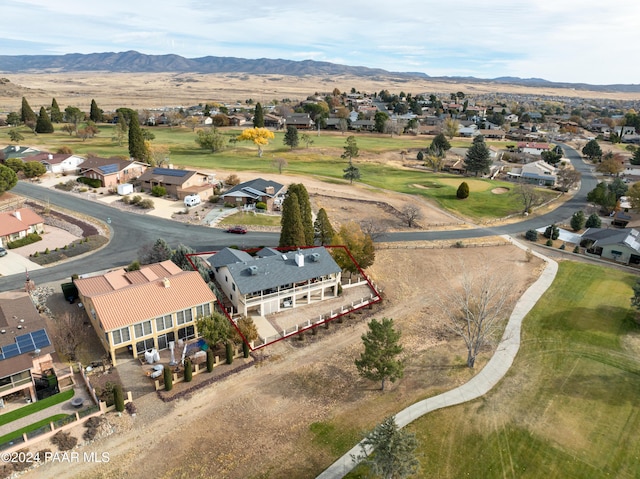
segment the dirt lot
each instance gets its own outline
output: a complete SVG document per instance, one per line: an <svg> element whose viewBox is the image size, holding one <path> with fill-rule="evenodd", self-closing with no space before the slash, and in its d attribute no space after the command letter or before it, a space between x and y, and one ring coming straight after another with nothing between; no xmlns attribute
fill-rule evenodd
<svg viewBox="0 0 640 479"><path fill-rule="evenodd" d="M155 477L167 478L200 477L205 474L219 478L312 477L332 461L330 449L315 442L308 426L314 422L333 421L344 426L346 431L363 431L372 427L386 415L419 399L468 380L470 372L463 367L465 354L459 341L448 333L441 314L430 298L447 290L447 284L463 270L474 270L488 264L496 274L511 274L514 299L536 278L540 265L539 259L527 263L524 252L510 245L489 248L441 249L414 249L380 250L369 272L384 291L385 301L375 317L393 317L402 331L407 363L405 377L381 394L377 385L359 378L353 363L361 348L360 337L367 325L362 316L307 337L304 342L293 340L270 346L266 351L267 359L238 374L195 393L191 398L164 404L152 393L135 400L139 413L137 418L109 416L117 433L79 449L80 453L93 451L109 453L110 462L106 464L49 464L29 473L24 477L56 477L60 478ZM491 351L485 351L479 359L478 370L487 361Z"/></svg>

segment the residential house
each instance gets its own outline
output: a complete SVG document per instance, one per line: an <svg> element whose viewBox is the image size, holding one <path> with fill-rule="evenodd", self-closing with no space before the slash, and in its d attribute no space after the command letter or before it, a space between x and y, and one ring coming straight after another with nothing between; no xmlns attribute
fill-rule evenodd
<svg viewBox="0 0 640 479"><path fill-rule="evenodd" d="M551 165L541 160L540 160L523 165L522 167L512 168L507 174L509 177L522 179L525 182L531 184L536 184L542 186L554 186L557 180L557 169Z"/></svg>
<svg viewBox="0 0 640 479"><path fill-rule="evenodd" d="M77 172L79 165L86 161L82 157L71 154L56 154L46 153L42 152L32 156L28 156L22 159L25 162L29 162L36 161L42 163L46 168L47 172L55 174L74 174Z"/></svg>
<svg viewBox="0 0 640 479"><path fill-rule="evenodd" d="M5 245L9 242L25 237L29 234L34 233L44 233L44 219L29 208L19 208L14 211L4 212L0 212L0 244Z"/></svg>
<svg viewBox="0 0 640 479"><path fill-rule="evenodd" d="M270 180L265 180L261 178L257 178L252 180L238 184L222 194L224 203L238 206L253 205L258 202L262 202L266 204L268 210L279 209L282 203L284 192L284 185Z"/></svg>
<svg viewBox="0 0 640 479"><path fill-rule="evenodd" d="M313 128L314 123L309 114L305 113L294 113L285 117L285 126L293 126L297 129L301 130L305 130Z"/></svg>
<svg viewBox="0 0 640 479"><path fill-rule="evenodd" d="M213 188L216 183L215 179L215 175L202 173L197 171L191 170L157 167L153 167L147 169L139 178L141 186L144 190L150 191L153 187L158 186L165 187L167 194L182 200L186 195L199 195L203 201L207 199L213 194Z"/></svg>
<svg viewBox="0 0 640 479"><path fill-rule="evenodd" d="M38 313L29 294L21 291L0 292L0 408L4 408L11 402L17 403L34 402L57 392L57 380L50 383L49 378L57 377L54 365L54 349L43 319Z"/></svg>
<svg viewBox="0 0 640 479"><path fill-rule="evenodd" d="M278 130L282 128L285 120L281 117L273 114L268 113L264 115L264 124L265 128L273 128Z"/></svg>
<svg viewBox="0 0 640 479"><path fill-rule="evenodd" d="M640 143L640 135L636 131L635 126L615 126L614 131L619 137L621 142L626 143Z"/></svg>
<svg viewBox="0 0 640 479"><path fill-rule="evenodd" d="M473 137L479 135L479 131L478 130L477 125L476 125L472 123L467 126L460 125L458 129L458 134L462 137Z"/></svg>
<svg viewBox="0 0 640 479"><path fill-rule="evenodd" d="M169 348L170 342L194 338L197 334L196 319L212 314L216 297L198 271L184 271L168 260L163 262L144 266L138 271L115 270L104 274L74 280L81 301L102 343L115 365L119 354L136 357L153 348L160 350Z"/></svg>
<svg viewBox="0 0 640 479"><path fill-rule="evenodd" d="M523 153L540 156L544 152L550 150L550 145L547 143L525 142L519 142L517 146L520 153Z"/></svg>
<svg viewBox="0 0 640 479"><path fill-rule="evenodd" d="M504 130L500 129L480 129L478 133L487 139L497 139L502 140L505 138L505 134Z"/></svg>
<svg viewBox="0 0 640 479"><path fill-rule="evenodd" d="M28 147L21 147L17 145L10 145L0 150L0 160L4 161L9 159L16 158L22 159L26 157L34 155L40 153L40 151L34 148Z"/></svg>
<svg viewBox="0 0 640 479"><path fill-rule="evenodd" d="M140 177L149 165L132 159L91 157L79 165L79 174L82 176L100 180L103 187L114 188L119 184L128 183Z"/></svg>
<svg viewBox="0 0 640 479"><path fill-rule="evenodd" d="M374 131L376 126L374 120L368 120L365 119L361 120L357 120L352 122L350 126L351 130L364 131Z"/></svg>
<svg viewBox="0 0 640 479"><path fill-rule="evenodd" d="M516 123L520 120L519 119L518 115L514 114L509 114L505 116L505 122L512 123Z"/></svg>
<svg viewBox="0 0 640 479"><path fill-rule="evenodd" d="M264 248L254 257L243 251L225 248L209 259L215 279L236 313L243 316L252 313L262 316L280 311L285 308L293 308L330 298L337 297L341 278L341 269L323 246L284 253L271 248Z"/></svg>
<svg viewBox="0 0 640 479"><path fill-rule="evenodd" d="M581 245L586 248L586 254L613 260L625 264L640 264L640 231L630 228L617 229L609 228L588 228L582 235Z"/></svg>

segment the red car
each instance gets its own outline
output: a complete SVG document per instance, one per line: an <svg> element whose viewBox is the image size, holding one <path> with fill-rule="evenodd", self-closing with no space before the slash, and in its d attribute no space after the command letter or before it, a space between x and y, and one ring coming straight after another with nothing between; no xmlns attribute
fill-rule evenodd
<svg viewBox="0 0 640 479"><path fill-rule="evenodd" d="M245 228L241 226L235 226L233 227L229 228L225 231L228 233L241 234L246 234L247 232L246 228Z"/></svg>

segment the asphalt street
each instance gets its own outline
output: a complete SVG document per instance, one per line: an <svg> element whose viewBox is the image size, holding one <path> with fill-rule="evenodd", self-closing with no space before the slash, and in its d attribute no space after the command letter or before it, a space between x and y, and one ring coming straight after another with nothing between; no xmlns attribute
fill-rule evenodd
<svg viewBox="0 0 640 479"><path fill-rule="evenodd" d="M280 236L276 233L251 232L245 235L232 236L222 230L203 226L187 225L156 217L126 212L99 202L82 199L55 190L19 181L12 192L102 220L107 223L111 231L111 241L106 247L89 255L57 265L31 272L30 277L38 284L55 281L76 274L83 274L129 264L135 258L140 247L163 237L173 248L181 243L191 247L199 252L214 251L230 245L236 245L241 248L276 245ZM514 234L567 220L574 212L587 206L586 195L596 186L597 181L590 166L584 162L578 152L566 145L561 145L575 168L582 173L581 188L572 198L550 213L516 223L492 227L483 227L460 230L387 233L380 241L396 242L471 238L505 234ZM24 281L24 274L0 277L0 291L21 288Z"/></svg>

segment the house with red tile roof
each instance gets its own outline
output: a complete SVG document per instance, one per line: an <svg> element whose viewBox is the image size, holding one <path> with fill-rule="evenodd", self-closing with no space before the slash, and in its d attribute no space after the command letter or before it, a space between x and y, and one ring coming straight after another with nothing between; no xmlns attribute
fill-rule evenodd
<svg viewBox="0 0 640 479"><path fill-rule="evenodd" d="M138 271L115 270L104 274L76 279L74 283L78 290L80 299L102 343L116 366L118 358L129 356L137 357L152 349L161 350L169 348L169 342L196 338L196 318L210 316L213 310L216 297L197 271L183 271L170 260L145 266Z"/></svg>
<svg viewBox="0 0 640 479"><path fill-rule="evenodd" d="M0 243L5 246L9 242L17 240L26 236L31 233L40 233L44 232L44 219L29 208L19 208L14 211L4 212L0 212Z"/></svg>

